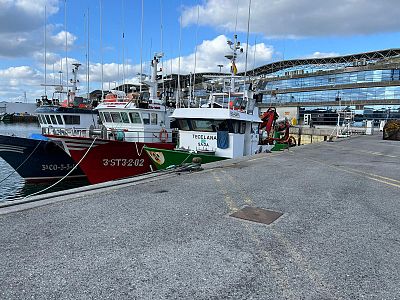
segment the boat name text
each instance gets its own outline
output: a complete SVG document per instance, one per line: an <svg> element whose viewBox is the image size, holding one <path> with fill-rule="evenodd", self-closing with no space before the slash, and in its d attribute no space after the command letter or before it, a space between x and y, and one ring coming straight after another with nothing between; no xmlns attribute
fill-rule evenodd
<svg viewBox="0 0 400 300"><path fill-rule="evenodd" d="M118 167L120 166L125 167L142 167L144 164L144 159L124 159L121 158L117 159L104 159L102 160L103 164L103 166Z"/></svg>
<svg viewBox="0 0 400 300"><path fill-rule="evenodd" d="M193 139L198 140L197 142L197 146L202 147L208 147L210 146L209 143L210 140L217 140L217 137L214 135L209 135L197 134L193 134Z"/></svg>
<svg viewBox="0 0 400 300"><path fill-rule="evenodd" d="M62 165L54 164L42 164L42 171L47 171L45 170L52 171L60 171L67 170L67 171L72 169L75 165L73 164L60 164Z"/></svg>

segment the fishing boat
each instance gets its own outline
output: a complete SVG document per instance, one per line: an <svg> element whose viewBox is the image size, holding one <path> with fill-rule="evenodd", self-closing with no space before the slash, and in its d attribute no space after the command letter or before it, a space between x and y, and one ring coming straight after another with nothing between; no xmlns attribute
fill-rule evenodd
<svg viewBox="0 0 400 300"><path fill-rule="evenodd" d="M75 163L62 147L62 145L40 135L32 135L28 138L12 136L0 135L0 157L4 159L15 171L28 182L33 182L54 181L64 177L70 172L68 179L84 178L85 176L81 170L77 168L71 172L71 170L75 167Z"/></svg>
<svg viewBox="0 0 400 300"><path fill-rule="evenodd" d="M33 134L26 138L6 135L0 135L0 156L22 177L28 182L47 181L53 181L58 180L67 176L67 179L85 178L85 175L79 167L75 167L76 163L65 150L63 144L45 137L44 134L56 131L60 134L75 134L81 128L94 128L98 122L98 116L97 112L92 110L86 100L80 97L76 97L77 87L77 75L79 64L74 64L74 76L72 88L69 92L63 92L63 86L57 85L52 98L50 100L46 95L36 102L40 105L35 112L38 116L38 119L42 130L42 134ZM61 102L57 95L61 97L62 94L67 94L67 99Z"/></svg>
<svg viewBox="0 0 400 300"><path fill-rule="evenodd" d="M130 98L122 91L111 91L96 108L103 126L98 130L92 129L81 130L73 136L59 134L55 131L45 136L62 144L66 151L74 160L84 172L89 182L93 184L142 174L154 170L152 163L144 151L144 146L154 147L162 149L173 149L175 145L172 140L173 132L169 117L172 113L173 107L167 106L164 100L157 98L157 67L161 54L156 54L152 61L152 73L151 80L145 83L149 86L149 93L131 94Z"/></svg>
<svg viewBox="0 0 400 300"><path fill-rule="evenodd" d="M259 133L258 128L261 121L256 103L256 97L244 79L240 79L236 74L237 70L235 63L237 52L240 48L236 35L234 42L227 41L234 53L226 56L231 62L230 90L220 93L211 93L206 103L193 107L177 108L170 117L175 120L178 127L178 144L175 150L160 149L146 145L144 149L158 169L164 169L176 166L180 166L185 163L191 163L194 157L200 158L202 163L206 163L231 158L236 158L253 154L270 149L271 145L259 145Z"/></svg>

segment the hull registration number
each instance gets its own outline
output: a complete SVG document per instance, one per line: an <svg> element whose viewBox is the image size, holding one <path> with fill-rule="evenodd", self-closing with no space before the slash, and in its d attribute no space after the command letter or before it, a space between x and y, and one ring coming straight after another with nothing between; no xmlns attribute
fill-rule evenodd
<svg viewBox="0 0 400 300"><path fill-rule="evenodd" d="M102 160L103 166L118 167L120 166L125 167L142 167L144 164L144 159L104 159Z"/></svg>

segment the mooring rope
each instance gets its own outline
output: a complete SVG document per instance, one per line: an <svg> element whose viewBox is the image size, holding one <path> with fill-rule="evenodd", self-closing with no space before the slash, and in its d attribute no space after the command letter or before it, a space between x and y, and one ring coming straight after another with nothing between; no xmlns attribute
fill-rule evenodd
<svg viewBox="0 0 400 300"><path fill-rule="evenodd" d="M135 140L134 144L135 142L135 145L137 153L138 156L141 157L143 152L144 146L144 145L143 143L142 148L140 152L139 154L139 152L138 145L137 147L137 143Z"/></svg>
<svg viewBox="0 0 400 300"><path fill-rule="evenodd" d="M67 177L76 169L86 156L91 149L97 137L95 137L92 142L90 146L82 157L74 167L63 177L53 184L39 191L26 196L23 199L36 195L45 191L55 186L62 181Z"/></svg>
<svg viewBox="0 0 400 300"><path fill-rule="evenodd" d="M22 163L9 174L4 178L1 181L0 179L0 183L1 183L7 179L17 171L20 167L26 163L26 162L32 155L36 150L42 141L41 139L34 149Z"/></svg>

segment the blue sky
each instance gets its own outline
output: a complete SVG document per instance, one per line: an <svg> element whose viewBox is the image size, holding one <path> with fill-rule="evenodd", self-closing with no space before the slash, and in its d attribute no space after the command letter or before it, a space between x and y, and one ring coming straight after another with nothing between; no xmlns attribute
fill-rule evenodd
<svg viewBox="0 0 400 300"><path fill-rule="evenodd" d="M85 83L87 44L87 15L89 11L90 77L90 91L101 86L101 60L103 56L104 88L123 82L135 82L140 68L141 30L141 0L21 0L0 0L0 100L15 101L22 99L22 95L26 91L28 101L32 102L43 94L44 89L40 84L44 82L44 6L47 10L46 28L47 68L47 83L58 81L62 61L64 78L66 77L65 60L65 34L64 19L66 6L68 41L68 63L71 76L71 62L81 62L81 92L87 92ZM397 0L338 0L334 1L296 0L251 0L249 47L249 68L284 59L340 55L399 47L400 29L400 19L397 14L400 4ZM229 71L229 64L223 56L229 51L226 41L236 32L245 47L249 0L144 0L143 47L144 72L148 73L151 55L162 50L165 54L163 62L165 73L178 72L178 57L181 56L181 73L211 71L219 71L218 64L224 64L223 71ZM102 5L103 47L100 47L100 1ZM244 69L244 54L238 61L239 72ZM182 23L181 52L179 48L180 19ZM161 46L161 18L163 42ZM194 68L196 46L196 71Z"/></svg>

